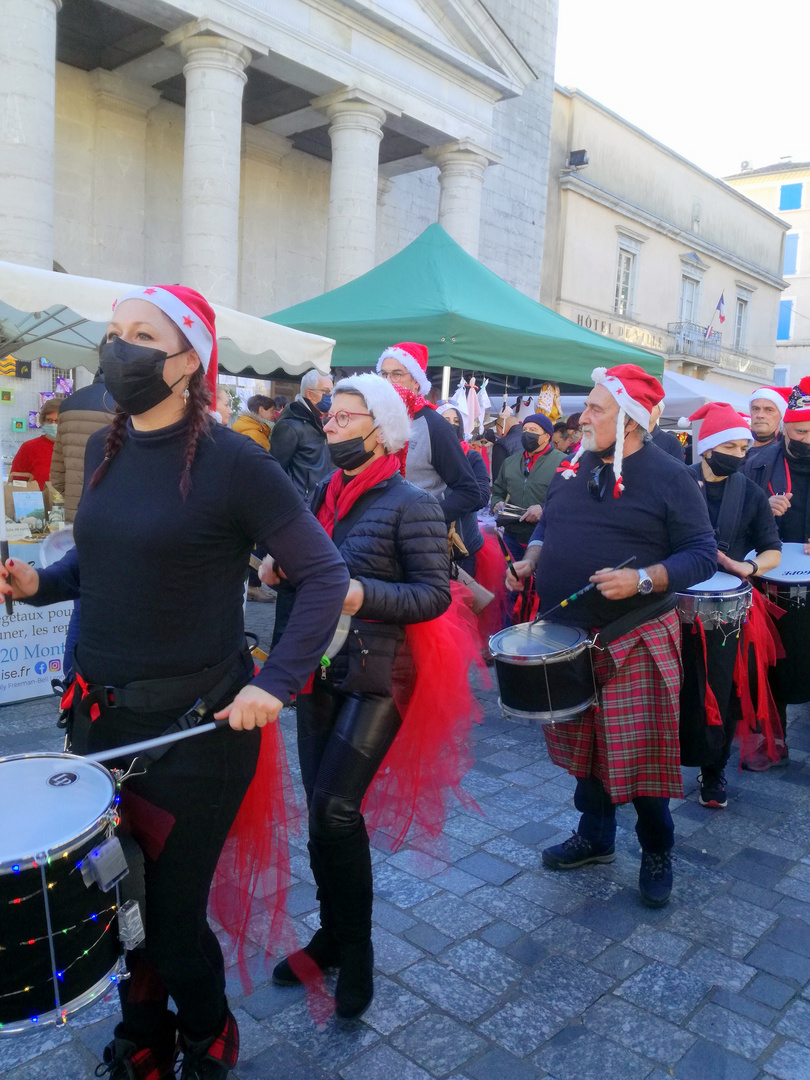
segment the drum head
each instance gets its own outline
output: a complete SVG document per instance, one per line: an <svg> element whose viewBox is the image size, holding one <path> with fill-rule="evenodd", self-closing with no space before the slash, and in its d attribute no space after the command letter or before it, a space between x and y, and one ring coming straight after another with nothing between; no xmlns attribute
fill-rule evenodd
<svg viewBox="0 0 810 1080"><path fill-rule="evenodd" d="M109 772L100 765L75 756L43 753L9 758L0 758L0 867L31 858L40 853L53 851L67 846L96 822L112 804L115 793L114 782Z"/></svg>
<svg viewBox="0 0 810 1080"><path fill-rule="evenodd" d="M351 616L345 613L340 615L334 635L324 654L330 660L335 657L342 648L345 642L351 627Z"/></svg>
<svg viewBox="0 0 810 1080"><path fill-rule="evenodd" d="M55 532L51 533L41 542L39 555L41 566L47 568L62 559L75 545L72 526L68 526Z"/></svg>
<svg viewBox="0 0 810 1080"><path fill-rule="evenodd" d="M810 555L804 555L803 543L787 542L782 545L782 555L780 563L775 569L761 573L759 576L766 580L786 584L810 584ZM752 551L745 558L756 559L756 552Z"/></svg>
<svg viewBox="0 0 810 1080"><path fill-rule="evenodd" d="M738 589L743 583L739 577L723 572L718 571L710 578L706 580L689 587L688 591L694 593L724 593Z"/></svg>
<svg viewBox="0 0 810 1080"><path fill-rule="evenodd" d="M507 656L536 657L568 652L585 644L588 639L586 632L580 628L541 621L535 624L525 623L504 629L490 638L490 648L493 654Z"/></svg>

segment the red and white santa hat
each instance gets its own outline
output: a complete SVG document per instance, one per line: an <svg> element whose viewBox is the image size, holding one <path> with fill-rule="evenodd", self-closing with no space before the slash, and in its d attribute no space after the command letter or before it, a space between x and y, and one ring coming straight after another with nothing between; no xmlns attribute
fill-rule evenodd
<svg viewBox="0 0 810 1080"><path fill-rule="evenodd" d="M176 325L199 357L205 374L205 380L210 392L210 408L215 409L218 370L217 357L217 346L214 311L205 298L198 292L190 288L178 285L137 287L118 299L113 306L114 311L124 301L134 299L144 300L155 305Z"/></svg>
<svg viewBox="0 0 810 1080"><path fill-rule="evenodd" d="M781 415L783 419L788 405L788 399L791 393L791 387L776 387L762 386L755 390L749 397L749 402L752 403L756 400L761 399L767 399L776 405Z"/></svg>
<svg viewBox="0 0 810 1080"><path fill-rule="evenodd" d="M653 407L664 399L664 389L660 382L637 364L623 364L608 368L595 368L591 376L594 384L604 386L615 399L619 407L616 424L616 436L613 465L615 479L614 497L618 498L624 489L622 480L623 452L625 433L625 421L627 417L636 421L644 434L648 431ZM584 449L581 445L569 466L575 466ZM573 476L576 470L569 468L562 472L563 477Z"/></svg>
<svg viewBox="0 0 810 1080"><path fill-rule="evenodd" d="M810 421L810 376L804 378L796 385L789 390L788 406L783 418L785 423L804 422Z"/></svg>
<svg viewBox="0 0 810 1080"><path fill-rule="evenodd" d="M697 452L701 454L731 440L745 439L750 442L754 441L749 418L735 410L728 403L711 402L705 404L687 418L682 418L679 425L686 426L693 421L702 421L697 444Z"/></svg>
<svg viewBox="0 0 810 1080"><path fill-rule="evenodd" d="M383 361L390 358L404 366L419 385L420 392L425 396L431 389L431 383L426 374L426 370L428 362L428 348L424 345L413 342L403 342L386 348L378 359L376 368L377 374L381 372Z"/></svg>

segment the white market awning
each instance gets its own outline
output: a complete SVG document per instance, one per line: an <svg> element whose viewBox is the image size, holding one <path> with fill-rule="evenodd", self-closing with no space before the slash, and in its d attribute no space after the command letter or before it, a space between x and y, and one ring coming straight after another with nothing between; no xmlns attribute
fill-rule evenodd
<svg viewBox="0 0 810 1080"><path fill-rule="evenodd" d="M55 366L66 369L82 366L91 371L98 369L98 347L110 318L114 301L134 287L128 284L66 274L0 261L0 356L12 354L16 359L34 361L44 355ZM334 340L303 332L215 304L219 365L226 372L234 375L247 371L262 377L280 369L298 377L313 368L328 375Z"/></svg>
<svg viewBox="0 0 810 1080"><path fill-rule="evenodd" d="M663 418L677 423L680 418L689 415L707 402L723 402L732 406L735 410L748 415L750 406L749 398L745 395L721 385L665 370L663 374L662 383L665 393ZM564 415L583 410L587 394L580 395L565 395L560 399Z"/></svg>

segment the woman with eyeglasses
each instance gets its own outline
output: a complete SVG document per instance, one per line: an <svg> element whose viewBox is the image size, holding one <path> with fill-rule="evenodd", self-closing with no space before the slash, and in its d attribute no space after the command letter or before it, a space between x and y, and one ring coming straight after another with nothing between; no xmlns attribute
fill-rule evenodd
<svg viewBox="0 0 810 1080"><path fill-rule="evenodd" d="M338 381L324 427L336 472L316 490L312 511L333 539L352 576L342 611L351 618L347 639L339 652L315 671L311 685L297 698L299 756L308 809L310 863L318 890L321 926L306 947L277 964L273 981L285 987L309 981L315 969L339 968L335 997L337 1014L342 1020L359 1016L372 1000L372 873L366 816L398 844L415 816L435 832L443 816L443 790L458 785L464 770L460 756L474 707L467 681L467 665L477 646L469 634L462 652L465 630L452 615L446 525L437 499L404 480L400 462L412 428L405 407L392 385L375 375L365 374ZM263 581L273 585L276 576L262 568ZM435 706L441 686L441 709Z"/></svg>

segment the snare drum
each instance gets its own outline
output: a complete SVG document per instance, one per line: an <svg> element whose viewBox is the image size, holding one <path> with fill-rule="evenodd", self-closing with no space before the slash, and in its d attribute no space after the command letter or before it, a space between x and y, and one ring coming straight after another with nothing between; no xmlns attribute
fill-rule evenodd
<svg viewBox="0 0 810 1080"><path fill-rule="evenodd" d="M494 659L500 694L500 704L504 718L526 724L554 724L575 720L598 700L591 651L592 643L583 629L559 624L541 622L520 624L503 630L489 638L489 646Z"/></svg>
<svg viewBox="0 0 810 1080"><path fill-rule="evenodd" d="M86 886L81 873L81 861L100 841L111 835L117 822L115 781L103 766L69 754L45 753L0 758L0 1035L34 1029L48 1023L63 1023L67 1017L105 992L123 971L116 921L117 889L105 894L94 884Z"/></svg>
<svg viewBox="0 0 810 1080"><path fill-rule="evenodd" d="M753 600L751 583L726 573L717 572L709 579L691 586L687 592L677 594L677 609L682 624L693 624L699 616L706 630L723 627L729 630L740 629L745 621Z"/></svg>
<svg viewBox="0 0 810 1080"><path fill-rule="evenodd" d="M787 542L782 545L782 555L780 563L775 569L761 573L758 578L758 585L769 599L786 611L798 607L804 607L810 603L810 555L805 555L803 543ZM756 558L756 552L750 552L746 558Z"/></svg>

